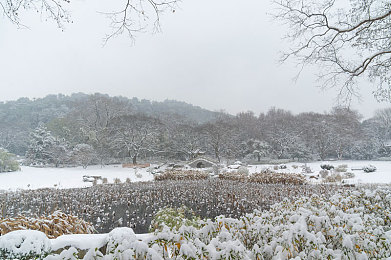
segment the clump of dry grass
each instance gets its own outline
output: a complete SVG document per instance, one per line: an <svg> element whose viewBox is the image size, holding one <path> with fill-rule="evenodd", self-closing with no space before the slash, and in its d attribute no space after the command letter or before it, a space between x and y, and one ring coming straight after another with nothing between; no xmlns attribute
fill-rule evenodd
<svg viewBox="0 0 391 260"><path fill-rule="evenodd" d="M62 235L69 234L88 234L95 233L95 229L92 224L78 218L78 217L66 214L61 211L56 211L50 215L46 217L35 218L22 216L19 216L15 218L8 218L0 219L0 234L3 235L12 231L19 230L36 230L40 231L44 233L50 238L55 238Z"/></svg>
<svg viewBox="0 0 391 260"><path fill-rule="evenodd" d="M243 182L248 180L248 175L246 174L235 171L231 172L225 172L218 175L219 179L226 180L241 181Z"/></svg>
<svg viewBox="0 0 391 260"><path fill-rule="evenodd" d="M205 172L190 170L185 171L177 170L172 170L162 173L164 174L155 175L154 178L156 181L171 180L204 180L208 178L209 178L209 174Z"/></svg>
<svg viewBox="0 0 391 260"><path fill-rule="evenodd" d="M279 173L270 171L263 171L260 173L255 173L249 176L238 172L226 172L219 175L219 179L226 180L231 180L244 182L248 182L266 184L286 184L301 185L305 183L306 181L304 176L300 174L283 173Z"/></svg>
<svg viewBox="0 0 391 260"><path fill-rule="evenodd" d="M305 184L306 181L304 176L300 174L283 173L279 173L273 172L271 173L256 173L252 174L249 178L249 182L252 182L266 184L286 184L301 185Z"/></svg>

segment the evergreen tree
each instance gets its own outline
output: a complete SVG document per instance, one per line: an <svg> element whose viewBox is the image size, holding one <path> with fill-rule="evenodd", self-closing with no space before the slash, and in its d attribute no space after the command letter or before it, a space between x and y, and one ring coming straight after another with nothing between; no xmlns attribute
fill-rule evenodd
<svg viewBox="0 0 391 260"><path fill-rule="evenodd" d="M40 123L38 127L30 134L30 143L26 154L26 158L28 163L34 165L45 165L49 164L54 163L54 159L53 148L55 145L56 140L48 130L44 124Z"/></svg>

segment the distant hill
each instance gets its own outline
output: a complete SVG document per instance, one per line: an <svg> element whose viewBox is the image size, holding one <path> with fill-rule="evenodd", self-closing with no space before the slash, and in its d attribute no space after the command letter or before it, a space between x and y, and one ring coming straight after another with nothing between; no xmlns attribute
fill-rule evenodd
<svg viewBox="0 0 391 260"><path fill-rule="evenodd" d="M70 95L65 95L61 94L55 95L49 95L43 98L34 99L24 98L20 98L14 101L0 102L0 147L6 148L12 152L23 155L26 150L31 129L37 127L40 122L47 123L54 119L64 117L75 108L77 103L86 101L92 96L84 93L75 93ZM167 117L171 117L200 124L210 121L216 118L221 113L212 111L180 101L170 100L166 100L162 102L148 100L144 99L140 100L135 97L131 99L124 97L111 97L105 94L94 94L104 96L109 98L115 102L120 101L130 103L131 113L143 114L162 119Z"/></svg>
<svg viewBox="0 0 391 260"><path fill-rule="evenodd" d="M139 113L146 114L152 116L159 117L163 115L177 115L186 120L191 121L198 123L204 123L216 119L221 112L215 112L196 106L189 104L185 102L173 100L166 100L162 102L145 100L146 99L138 100L136 97L130 100L130 101L134 109Z"/></svg>

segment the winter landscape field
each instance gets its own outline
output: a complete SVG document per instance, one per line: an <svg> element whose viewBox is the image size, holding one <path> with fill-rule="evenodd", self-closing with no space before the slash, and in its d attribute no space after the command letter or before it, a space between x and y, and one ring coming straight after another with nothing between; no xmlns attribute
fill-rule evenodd
<svg viewBox="0 0 391 260"><path fill-rule="evenodd" d="M0 260L342 260L391 259L391 0L249 0L245 1L209 0L122 0L117 1L27 0L0 0Z"/></svg>
<svg viewBox="0 0 391 260"><path fill-rule="evenodd" d="M5 257L39 257L47 259L175 259L261 259L303 257L303 251L313 257L346 258L380 258L388 255L390 248L388 241L388 227L391 197L388 192L391 179L389 174L391 166L389 161L321 161L306 163L240 165L239 162L219 168L220 174L215 174L211 168L192 170L196 174L206 173L202 179L160 180L155 177L171 171L169 165L152 165L147 168L124 168L120 165L114 165L65 168L39 168L23 166L19 172L0 173L0 202L3 219L0 223L0 231L15 230L15 225L24 229L36 226L41 231L14 231L0 237L0 253ZM250 178L260 172L264 174L302 175L306 183L301 185L285 183L257 182ZM340 173L354 172L354 176L331 182L321 172L326 165L334 167L329 174L339 169ZM76 231L98 234L72 234L74 227L88 225L92 224L89 229ZM98 182L86 181L85 176L100 176ZM380 232L375 235L360 232L365 228ZM372 172L364 172L364 166L375 166L376 170ZM242 170L247 168L248 180L243 180ZM63 211L78 217L72 221ZM190 165L179 172L191 171ZM50 216L46 219L39 220L39 216ZM75 222L79 218L88 222ZM381 239L381 246L374 244ZM44 222L48 230L42 229ZM159 166L159 172L154 171Z"/></svg>

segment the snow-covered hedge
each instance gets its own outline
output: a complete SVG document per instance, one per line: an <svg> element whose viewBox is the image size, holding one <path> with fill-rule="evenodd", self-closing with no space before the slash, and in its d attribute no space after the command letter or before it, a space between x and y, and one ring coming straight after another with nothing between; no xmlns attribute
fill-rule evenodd
<svg viewBox="0 0 391 260"><path fill-rule="evenodd" d="M19 231L14 231L0 237L0 259L17 259L21 260L28 259L41 259L47 255L48 255L51 250L51 245L49 240L47 236L43 233L39 231L31 230L17 230Z"/></svg>
<svg viewBox="0 0 391 260"><path fill-rule="evenodd" d="M115 229L107 235L106 244L106 250L91 248L83 259L233 259L381 259L391 257L391 191L389 186L373 190L349 190L340 192L328 199L321 196L304 197L293 201L286 200L276 204L268 211L257 211L238 219L218 217L214 220L198 220L199 228L192 225L182 225L178 230L166 227L142 240L137 239L132 230L128 228ZM61 255L71 255L70 259L79 259L74 247L62 251ZM0 236L0 244L5 239ZM52 255L47 259L57 259Z"/></svg>

